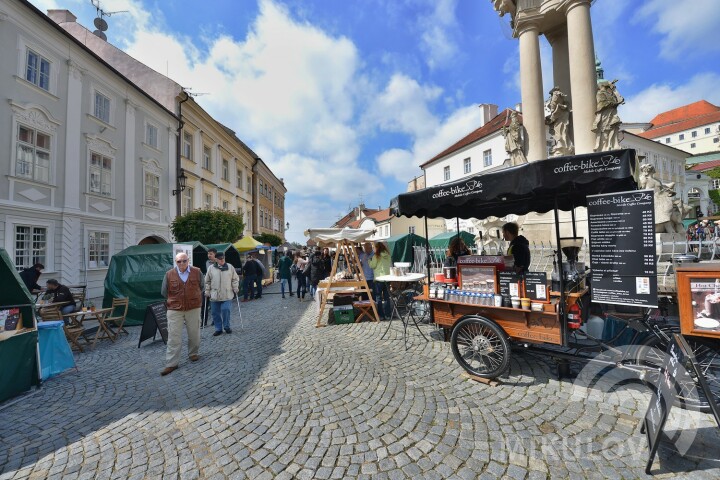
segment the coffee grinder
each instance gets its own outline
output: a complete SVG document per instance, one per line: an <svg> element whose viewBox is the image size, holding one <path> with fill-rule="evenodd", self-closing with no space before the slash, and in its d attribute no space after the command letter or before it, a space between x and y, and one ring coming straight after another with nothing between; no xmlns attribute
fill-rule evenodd
<svg viewBox="0 0 720 480"><path fill-rule="evenodd" d="M584 288L585 278L584 264L578 262L578 256L583 244L583 237L567 237L559 239L561 250L565 255L566 259L562 266L562 270L566 293Z"/></svg>

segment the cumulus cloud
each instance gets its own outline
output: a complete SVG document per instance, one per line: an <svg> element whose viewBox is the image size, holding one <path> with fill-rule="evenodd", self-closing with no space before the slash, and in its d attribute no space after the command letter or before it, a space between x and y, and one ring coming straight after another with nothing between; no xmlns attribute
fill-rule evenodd
<svg viewBox="0 0 720 480"><path fill-rule="evenodd" d="M419 17L421 49L426 55L426 63L431 70L448 67L460 52L454 33L457 28L457 22L455 16L455 10L458 0L436 0L428 3L434 7L429 13Z"/></svg>
<svg viewBox="0 0 720 480"><path fill-rule="evenodd" d="M679 59L686 55L702 55L703 53L720 51L720 11L717 0L647 0L641 4L636 14L635 21L642 24L651 26L652 31L663 36L660 42L661 56L670 59Z"/></svg>
<svg viewBox="0 0 720 480"><path fill-rule="evenodd" d="M687 83L679 85L664 83L655 84L630 97L626 97L626 104L621 107L619 111L621 118L627 122L648 122L659 113L704 99L714 104L720 104L720 91L717 87L720 83L720 74L713 72L708 72L693 76Z"/></svg>

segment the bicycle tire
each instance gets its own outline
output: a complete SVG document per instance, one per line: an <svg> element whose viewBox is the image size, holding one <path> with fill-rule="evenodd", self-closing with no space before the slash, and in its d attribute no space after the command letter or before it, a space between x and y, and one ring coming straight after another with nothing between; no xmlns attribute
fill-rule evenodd
<svg viewBox="0 0 720 480"><path fill-rule="evenodd" d="M509 368L510 358L510 342L503 329L494 322L484 317L476 316L471 316L460 319L452 330L451 339L451 348L456 361L469 373L476 376L486 378L496 378L502 374Z"/></svg>

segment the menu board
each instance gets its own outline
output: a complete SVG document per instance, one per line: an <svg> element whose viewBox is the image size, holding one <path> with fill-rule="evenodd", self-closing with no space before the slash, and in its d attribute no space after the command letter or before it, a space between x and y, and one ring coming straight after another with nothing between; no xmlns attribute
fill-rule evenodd
<svg viewBox="0 0 720 480"><path fill-rule="evenodd" d="M520 297L519 284L521 277L516 272L498 272L498 289L503 298L506 303L509 303L511 297Z"/></svg>
<svg viewBox="0 0 720 480"><path fill-rule="evenodd" d="M140 335L138 346L138 349L144 340L151 338L154 340L157 332L159 331L162 339L165 344L167 344L168 335L167 314L167 310L165 302L157 302L147 306L145 316Z"/></svg>
<svg viewBox="0 0 720 480"><path fill-rule="evenodd" d="M632 191L588 196L588 214L590 245L591 288L591 298L593 302L620 305L651 307L657 307L657 282L655 242L654 195L652 190Z"/></svg>
<svg viewBox="0 0 720 480"><path fill-rule="evenodd" d="M0 331L13 331L17 329L22 326L20 308L10 308L8 309L0 309Z"/></svg>
<svg viewBox="0 0 720 480"><path fill-rule="evenodd" d="M547 274L544 272L525 272L525 284L526 296L532 300L542 302L549 302L550 300L547 285Z"/></svg>

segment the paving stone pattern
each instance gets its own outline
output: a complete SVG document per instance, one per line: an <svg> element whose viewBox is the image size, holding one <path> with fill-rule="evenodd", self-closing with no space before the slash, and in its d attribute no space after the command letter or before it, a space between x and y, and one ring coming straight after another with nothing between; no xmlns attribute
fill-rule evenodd
<svg viewBox="0 0 720 480"><path fill-rule="evenodd" d="M427 344L412 327L410 350L404 351L401 326L396 320L384 341L380 338L387 324L366 323L314 328L318 306L292 298L281 299L273 285L261 300L241 304L246 326L242 330L235 311L232 334L212 338L213 327L202 330L201 360L191 364L184 356L179 369L166 377L160 377L165 349L163 342L147 343L137 349L139 327L115 344L104 342L94 351L75 355L80 372L71 371L46 382L38 392L0 410L0 480L20 478L57 479L161 478L184 479L311 479L376 478L380 479L573 478L643 478L648 446L638 429L649 399L648 390L634 385L611 392L573 387L573 381L556 381L551 360L525 353L514 354L509 374L497 388L465 380L449 349L432 325L421 326L433 339ZM720 478L717 450L720 440L708 415L682 413L682 419L697 438L683 459L672 442L664 443L655 462L655 478Z"/></svg>

